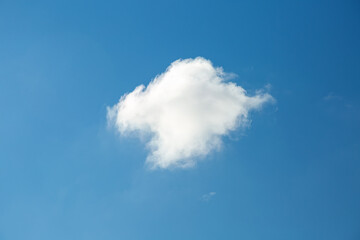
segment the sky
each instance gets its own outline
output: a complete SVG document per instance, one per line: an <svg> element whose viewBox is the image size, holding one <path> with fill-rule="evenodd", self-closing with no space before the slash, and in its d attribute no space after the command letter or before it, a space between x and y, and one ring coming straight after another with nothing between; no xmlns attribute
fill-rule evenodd
<svg viewBox="0 0 360 240"><path fill-rule="evenodd" d="M360 240L360 6L359 1L187 1L79 1L0 1L0 240L113 239L287 239L333 239Z"/></svg>

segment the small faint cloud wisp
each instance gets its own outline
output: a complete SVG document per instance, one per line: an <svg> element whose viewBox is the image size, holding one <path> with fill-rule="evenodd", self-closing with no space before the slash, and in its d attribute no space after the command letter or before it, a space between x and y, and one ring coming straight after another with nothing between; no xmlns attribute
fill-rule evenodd
<svg viewBox="0 0 360 240"><path fill-rule="evenodd" d="M201 198L202 201L206 201L206 202L211 200L213 197L214 196L216 195L216 192L210 192L208 193L203 195Z"/></svg>
<svg viewBox="0 0 360 240"><path fill-rule="evenodd" d="M337 101L342 100L342 97L333 93L334 92L331 92L329 93L324 97L323 98L324 101L339 100Z"/></svg>
<svg viewBox="0 0 360 240"><path fill-rule="evenodd" d="M147 146L150 151L146 161L150 168L185 168L194 166L198 160L208 155L211 151L220 149L222 142L222 137L239 128L250 126L249 111L258 110L266 103L274 101L273 97L267 93L267 89L256 91L255 95L249 96L243 88L227 80L236 75L225 73L221 67L214 67L210 61L200 57L194 59L177 60L168 67L165 72L157 76L147 86L141 85L131 92L122 96L117 104L107 109L107 117L109 125L114 127L122 134L135 133L141 136L150 136Z"/></svg>

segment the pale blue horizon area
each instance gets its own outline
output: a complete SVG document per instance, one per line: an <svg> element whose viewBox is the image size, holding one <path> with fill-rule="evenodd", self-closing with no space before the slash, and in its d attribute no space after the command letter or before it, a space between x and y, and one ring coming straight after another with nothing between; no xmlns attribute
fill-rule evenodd
<svg viewBox="0 0 360 240"><path fill-rule="evenodd" d="M360 24L360 5L358 1L108 1L4 1L0 4L0 240L17 240L164 239L319 240L355 240L360 239ZM106 125L106 107L116 104L121 96L141 84L147 84L174 60L201 56L237 75L232 81L245 88L250 94L271 84L270 93L277 102L251 114L251 127L224 136L222 149L211 153L193 168L151 171L144 166L147 153L145 143L134 137L121 137Z"/></svg>

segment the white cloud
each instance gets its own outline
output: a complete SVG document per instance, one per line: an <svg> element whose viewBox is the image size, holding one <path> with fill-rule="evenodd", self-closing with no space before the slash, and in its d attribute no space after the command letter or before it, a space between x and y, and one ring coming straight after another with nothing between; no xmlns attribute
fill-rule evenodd
<svg viewBox="0 0 360 240"><path fill-rule="evenodd" d="M155 78L147 87L140 85L132 92L124 95L117 104L112 107L108 107L108 122L114 125L121 134L132 132L143 134L150 134L151 137L147 145L151 149L146 161L152 168L189 167L193 166L199 158L205 156L214 149L219 149L222 142L221 137L225 135L239 127L244 127L249 121L248 114L250 110L259 109L264 103L274 100L269 94L259 91L253 96L247 96L245 90L234 83L226 81L230 75L223 72L223 68L215 68L210 61L199 57L194 59L177 60L171 64L165 72Z"/></svg>
<svg viewBox="0 0 360 240"><path fill-rule="evenodd" d="M339 100L337 101L342 100L342 97L337 95L332 92L329 93L324 97L323 98L324 101Z"/></svg>
<svg viewBox="0 0 360 240"><path fill-rule="evenodd" d="M204 201L208 201L217 193L215 192L209 192L208 194L204 194L201 199Z"/></svg>

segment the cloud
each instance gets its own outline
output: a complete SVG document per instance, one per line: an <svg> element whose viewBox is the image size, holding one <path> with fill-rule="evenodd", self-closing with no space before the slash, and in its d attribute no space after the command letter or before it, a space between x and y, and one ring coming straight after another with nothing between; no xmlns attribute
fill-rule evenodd
<svg viewBox="0 0 360 240"><path fill-rule="evenodd" d="M335 93L331 92L329 93L324 97L323 98L324 102L325 101L338 100L336 101L342 100L342 97L334 94Z"/></svg>
<svg viewBox="0 0 360 240"><path fill-rule="evenodd" d="M249 111L261 108L264 103L272 101L272 96L259 90L254 96L248 96L243 88L227 80L231 74L225 73L222 68L213 66L211 62L201 57L193 59L177 60L170 65L165 72L157 76L147 87L140 85L131 92L122 96L117 104L108 108L107 116L109 124L114 126L122 134L134 132L143 135L149 135L151 139L146 143L150 151L146 161L152 168L167 168L180 167L184 168L193 166L200 159L215 149L219 149L222 142L221 137L238 128L249 124Z"/></svg>
<svg viewBox="0 0 360 240"><path fill-rule="evenodd" d="M202 201L208 201L217 193L215 192L210 192L207 194L205 194L201 197Z"/></svg>

